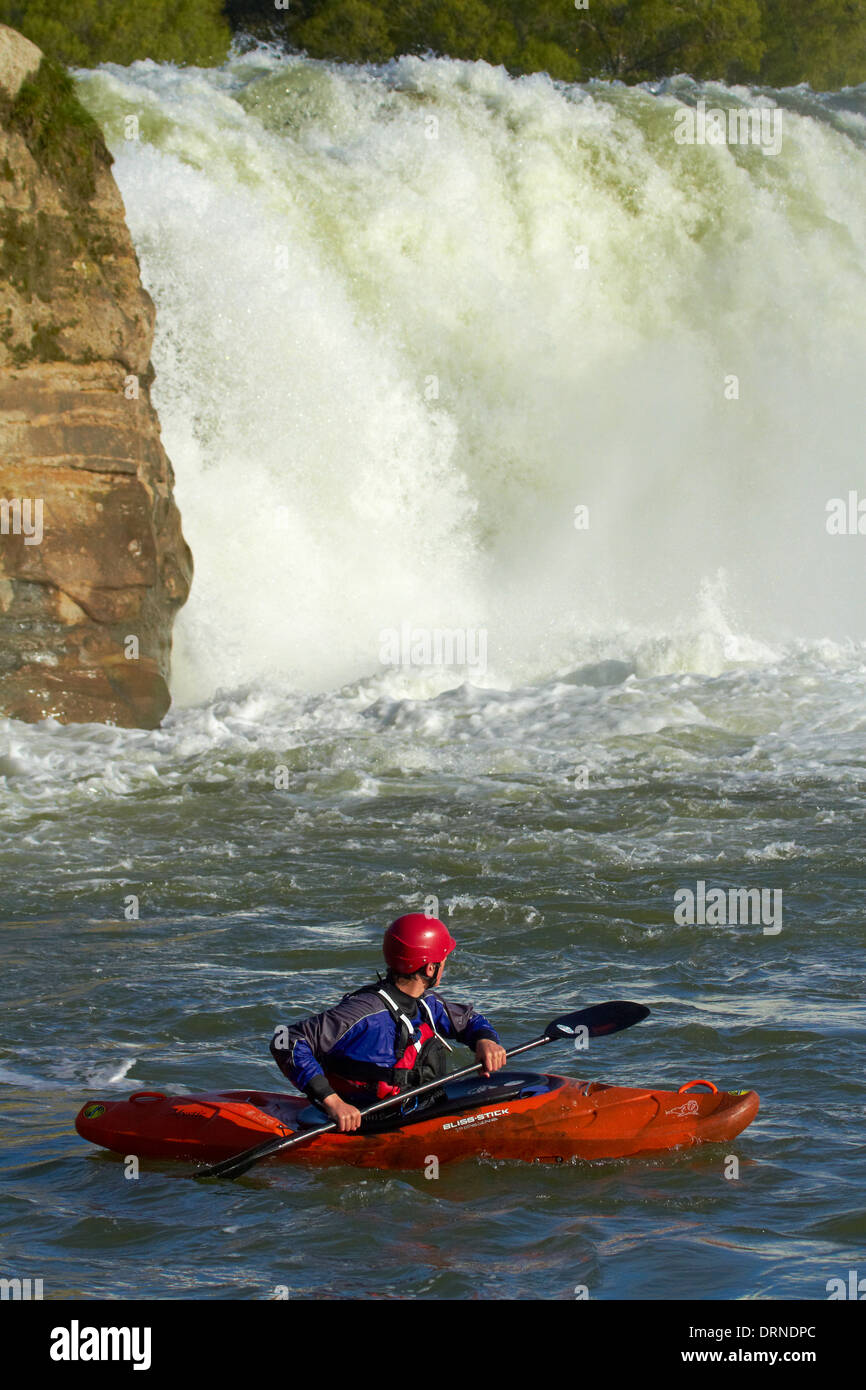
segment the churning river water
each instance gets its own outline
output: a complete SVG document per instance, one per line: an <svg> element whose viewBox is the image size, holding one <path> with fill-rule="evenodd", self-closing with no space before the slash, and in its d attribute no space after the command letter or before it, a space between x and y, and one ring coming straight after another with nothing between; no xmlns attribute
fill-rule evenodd
<svg viewBox="0 0 866 1390"><path fill-rule="evenodd" d="M0 1264L5 1274L44 1279L46 1297L188 1298L369 1297L572 1299L580 1285L595 1299L826 1299L828 1281L865 1266L863 1049L863 851L866 838L866 659L862 535L829 533L827 503L863 487L862 366L866 341L866 123L862 90L824 98L668 83L654 90L512 79L481 64L405 60L382 69L332 67L259 50L206 73L146 63L79 75L80 91L105 128L145 281L157 304L156 399L197 572L192 596L176 627L175 706L159 732L3 722L0 746L0 942L2 961ZM444 991L489 1013L506 1042L524 1042L560 1012L613 997L649 1004L650 1020L583 1053L551 1047L538 1067L626 1084L676 1086L697 1077L761 1093L761 1114L733 1145L551 1169L484 1160L424 1174L261 1168L236 1184L195 1186L176 1165L145 1163L137 1181L72 1131L82 1101L142 1089L280 1088L266 1045L275 1024L315 1011L374 976L384 924L433 895L460 943ZM782 149L687 147L673 140L675 110L702 95L712 104L778 100L786 118ZM762 890L779 909L775 924L678 922L676 896L699 887ZM382 646L405 627L470 635L462 666L419 665L402 639L389 666Z"/></svg>

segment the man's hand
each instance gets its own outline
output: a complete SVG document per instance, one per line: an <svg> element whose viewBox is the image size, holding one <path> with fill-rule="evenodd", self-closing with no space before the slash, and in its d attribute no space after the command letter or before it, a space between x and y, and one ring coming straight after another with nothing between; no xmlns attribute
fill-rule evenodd
<svg viewBox="0 0 866 1390"><path fill-rule="evenodd" d="M475 1054L478 1061L483 1064L484 1068L482 1075L489 1076L491 1072L501 1069L505 1065L507 1058L506 1050L499 1043L489 1039L483 1039L476 1045Z"/></svg>
<svg viewBox="0 0 866 1390"><path fill-rule="evenodd" d="M361 1123L361 1113L359 1109L344 1101L334 1092L323 1099L322 1104L332 1119L336 1121L339 1132L344 1133L356 1131Z"/></svg>

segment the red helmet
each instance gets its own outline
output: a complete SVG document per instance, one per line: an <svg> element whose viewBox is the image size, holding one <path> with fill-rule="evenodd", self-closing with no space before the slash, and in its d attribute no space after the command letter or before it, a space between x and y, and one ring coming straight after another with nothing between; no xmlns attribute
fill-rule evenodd
<svg viewBox="0 0 866 1390"><path fill-rule="evenodd" d="M430 918L421 913L410 913L395 920L384 933L383 952L388 967L398 975L410 975L425 965L443 962L456 945L443 922L435 918Z"/></svg>

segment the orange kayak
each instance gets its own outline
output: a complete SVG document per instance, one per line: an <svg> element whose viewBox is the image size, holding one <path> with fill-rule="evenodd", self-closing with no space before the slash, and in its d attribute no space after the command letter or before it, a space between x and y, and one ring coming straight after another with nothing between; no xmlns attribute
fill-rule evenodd
<svg viewBox="0 0 866 1390"><path fill-rule="evenodd" d="M478 1076L447 1086L434 1103L409 1115L381 1115L356 1134L327 1133L274 1155L270 1161L323 1166L346 1164L364 1168L423 1169L434 1156L440 1164L481 1157L550 1163L655 1154L704 1142L729 1142L748 1126L759 1110L759 1096L753 1091L726 1092L703 1080L688 1082L677 1091L625 1087L530 1072L502 1071L486 1079ZM250 1090L172 1096L142 1090L123 1100L89 1101L76 1117L76 1131L89 1142L127 1156L182 1160L209 1164L238 1154L253 1146L327 1121L304 1097Z"/></svg>

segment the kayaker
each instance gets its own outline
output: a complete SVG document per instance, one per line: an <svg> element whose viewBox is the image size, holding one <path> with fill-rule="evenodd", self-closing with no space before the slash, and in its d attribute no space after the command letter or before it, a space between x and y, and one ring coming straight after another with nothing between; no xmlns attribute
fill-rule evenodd
<svg viewBox="0 0 866 1390"><path fill-rule="evenodd" d="M358 1130L361 1122L360 1107L431 1081L445 1074L450 1038L471 1048L487 1075L505 1065L506 1053L491 1023L471 1006L449 1003L433 992L441 981L446 959L456 945L444 923L418 912L399 917L385 932L382 951L388 968L386 977L346 995L335 1007L275 1032L270 1050L284 1075L337 1122L340 1133Z"/></svg>

